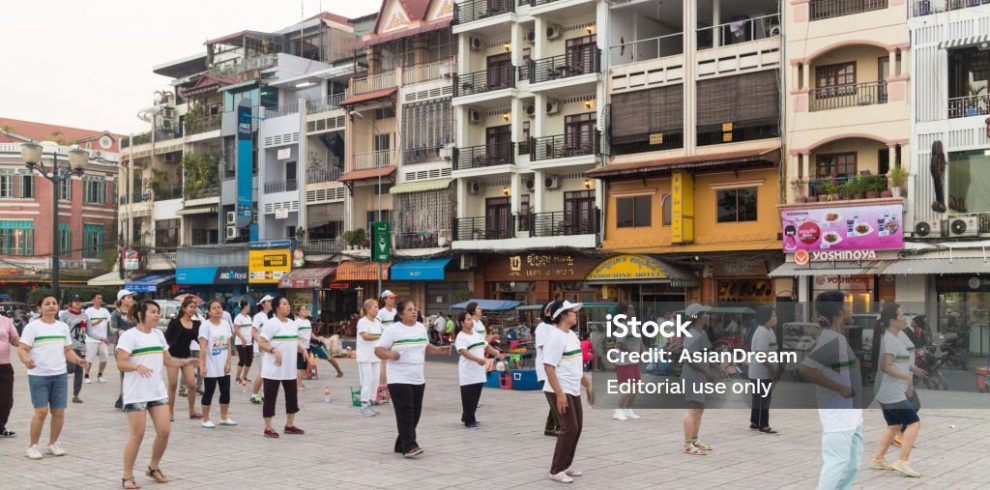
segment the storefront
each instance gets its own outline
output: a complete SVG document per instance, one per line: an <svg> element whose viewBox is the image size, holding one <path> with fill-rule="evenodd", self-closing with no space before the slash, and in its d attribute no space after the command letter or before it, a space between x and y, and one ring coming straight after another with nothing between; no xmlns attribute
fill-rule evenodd
<svg viewBox="0 0 990 490"><path fill-rule="evenodd" d="M321 313L317 307L320 303L320 296L329 281L333 279L336 267L313 267L309 268L302 268L293 270L279 281L278 288L289 298L294 310L302 305L310 310L312 316L319 318Z"/></svg>
<svg viewBox="0 0 990 490"><path fill-rule="evenodd" d="M150 298L169 298L174 297L177 290L174 286L175 284L175 275L169 274L151 274L124 283L124 288L135 293L145 294Z"/></svg>
<svg viewBox="0 0 990 490"><path fill-rule="evenodd" d="M600 261L586 276L585 283L601 287L601 300L627 302L636 305L638 314L646 318L660 318L666 313L683 309L687 298L687 288L698 286L697 275L687 269L647 255L620 255Z"/></svg>
<svg viewBox="0 0 990 490"><path fill-rule="evenodd" d="M176 270L177 293L192 293L206 300L217 298L227 301L231 298L239 296L249 291L248 282L248 268L244 266L217 267L213 266L192 266L184 267L180 266Z"/></svg>
<svg viewBox="0 0 990 490"><path fill-rule="evenodd" d="M388 289L392 284L387 282L391 266L390 262L381 263L375 262L344 261L339 263L335 272L335 279L327 285L320 298L322 318L337 320L347 319L354 313L360 314L361 305L366 298L377 298L379 294L377 281L380 275L383 281L382 289ZM401 291L392 290L401 298Z"/></svg>
<svg viewBox="0 0 990 490"><path fill-rule="evenodd" d="M483 266L478 268L484 276L476 277L476 290L483 290L485 298L490 299L518 301L524 304L541 304L558 295L571 301L591 302L601 300L601 291L599 287L588 284L585 278L598 261L594 258L575 254L541 253L534 252L514 255L491 255L487 257Z"/></svg>
<svg viewBox="0 0 990 490"><path fill-rule="evenodd" d="M471 298L470 287L471 273L449 270L451 257L429 259L407 260L394 263L389 270L389 282L384 286L391 290L400 298L408 298L416 302L425 318L440 312L449 312L449 305Z"/></svg>
<svg viewBox="0 0 990 490"><path fill-rule="evenodd" d="M969 339L968 345L970 353L978 355L987 355L990 351L990 275L982 274L978 275L945 275L934 278L937 297L937 333L945 335L968 335Z"/></svg>

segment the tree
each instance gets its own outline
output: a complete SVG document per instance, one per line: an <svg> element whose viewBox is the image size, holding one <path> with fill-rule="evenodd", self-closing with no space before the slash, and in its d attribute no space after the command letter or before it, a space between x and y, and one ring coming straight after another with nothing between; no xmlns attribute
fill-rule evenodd
<svg viewBox="0 0 990 490"><path fill-rule="evenodd" d="M184 155L182 163L184 182L184 195L186 199L194 199L203 196L206 190L219 185L218 174L218 169L220 158L219 154L210 152L212 153L188 153Z"/></svg>

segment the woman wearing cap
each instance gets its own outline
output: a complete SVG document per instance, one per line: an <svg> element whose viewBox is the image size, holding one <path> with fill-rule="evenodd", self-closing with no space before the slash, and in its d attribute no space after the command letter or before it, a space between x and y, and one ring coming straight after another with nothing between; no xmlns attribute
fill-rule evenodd
<svg viewBox="0 0 990 490"><path fill-rule="evenodd" d="M683 430L685 439L684 454L706 456L714 448L698 439L706 398L702 388L704 383L711 382L718 378L720 374L712 365L705 363L686 362L682 370L682 379L686 386L685 392L686 410L683 419ZM706 351L712 347L705 330L708 320L707 308L696 303L691 305L684 311L690 322L689 333L692 335L684 340L683 355Z"/></svg>
<svg viewBox="0 0 990 490"><path fill-rule="evenodd" d="M284 429L285 433L301 435L306 432L294 425L295 414L299 411L296 372L296 363L292 361L303 351L299 343L299 335L297 323L291 318L292 309L288 298L280 296L273 300L271 316L265 323L258 338L259 349L266 354L263 358L261 375L264 387L264 395L263 414L265 426L264 435L268 438L279 438L279 433L273 430L272 423L280 385L285 392L286 422Z"/></svg>
<svg viewBox="0 0 990 490"><path fill-rule="evenodd" d="M223 317L223 303L216 298L207 303L208 319L199 327L198 340L200 347L199 363L201 373L203 374L205 387L201 402L203 411L203 418L202 427L211 429L216 427L211 420L210 414L213 395L218 385L220 392L220 425L227 426L238 425L229 417L231 360L230 353L230 341L233 334L231 325Z"/></svg>
<svg viewBox="0 0 990 490"><path fill-rule="evenodd" d="M235 339L235 343L238 359L238 367L236 375L236 382L244 387L248 380L248 375L254 358L253 346L252 319L250 316L250 302L243 298L238 304L239 312L233 321Z"/></svg>
<svg viewBox="0 0 990 490"><path fill-rule="evenodd" d="M475 321L466 310L457 316L457 321L460 326L460 331L457 335L454 346L460 356L458 364L458 370L462 408L462 421L468 429L479 429L480 423L476 420L475 415L486 378L486 353L491 356L503 360L506 356L486 343L484 336L474 331Z"/></svg>
<svg viewBox="0 0 990 490"><path fill-rule="evenodd" d="M78 357L85 358L88 318L82 309L80 296L74 294L70 299L68 308L61 312L59 320L69 326L70 336L72 343L72 349ZM72 403L83 403L79 396L82 388L84 376L84 369L78 364L71 368L73 375L73 392Z"/></svg>
<svg viewBox="0 0 990 490"><path fill-rule="evenodd" d="M545 386L546 380L546 371L542 361L543 351L544 346L550 334L556 327L553 323L552 317L554 310L555 301L550 301L544 305L544 307L540 314L540 322L536 328L534 335L535 359L535 369L538 381L543 386ZM557 437L559 429L559 422L556 415L555 410L551 407L546 421L544 433L547 436Z"/></svg>
<svg viewBox="0 0 990 490"><path fill-rule="evenodd" d="M268 295L264 295L258 303L260 309L255 315L253 319L252 330L252 336L254 343L254 351L256 354L260 352L262 361L265 359L264 351L260 351L259 338L260 332L269 318L272 307L271 302L273 298ZM262 403L262 398L259 394L262 388L263 381L260 375L254 379L252 387L252 395L250 402L257 405Z"/></svg>
<svg viewBox="0 0 990 490"><path fill-rule="evenodd" d="M195 368L198 363L198 354L195 358L190 348L191 342L197 342L201 322L195 319L196 313L196 300L190 296L183 301L179 310L178 316L170 321L164 334L169 346L169 354L174 358L181 361L188 361L182 367L170 366L166 368L168 379L169 406L172 417L174 420L174 407L180 370L187 389L186 395L190 419L199 419L203 415L195 411L196 395L196 381Z"/></svg>
<svg viewBox="0 0 990 490"><path fill-rule="evenodd" d="M436 346L429 344L427 331L424 325L416 321L418 312L414 302L406 300L399 303L397 309L399 321L385 329L375 349L375 355L380 359L389 361L386 368L388 387L395 413L398 431L398 435L393 450L408 458L415 458L423 453L416 440L416 428L420 418L425 387L424 367L426 354L450 354L451 346Z"/></svg>
<svg viewBox="0 0 990 490"><path fill-rule="evenodd" d="M594 396L590 378L584 375L580 341L576 333L571 330L577 323L577 313L583 304L557 300L552 307L554 311L551 317L556 326L551 332L544 345L542 359L546 372L547 381L543 389L549 405L555 412L560 423L557 441L550 469L549 479L563 483L573 482L572 477L581 476L583 472L571 468L583 426L583 414L580 396L581 385L586 389L589 406L594 404Z"/></svg>
<svg viewBox="0 0 990 490"><path fill-rule="evenodd" d="M357 322L357 336L356 355L359 371L359 380L361 388L360 398L361 406L359 414L366 417L375 416L379 414L372 406L376 396L376 389L378 385L381 361L375 355L374 350L383 331L382 325L377 317L379 309L376 299L368 299L363 303L362 310L363 317Z"/></svg>

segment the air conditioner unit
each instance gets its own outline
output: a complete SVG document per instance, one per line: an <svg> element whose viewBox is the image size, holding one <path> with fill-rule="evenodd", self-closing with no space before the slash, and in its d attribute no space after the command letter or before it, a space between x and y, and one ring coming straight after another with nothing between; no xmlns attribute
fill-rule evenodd
<svg viewBox="0 0 990 490"><path fill-rule="evenodd" d="M475 268L477 265L476 257L473 255L462 255L460 262L460 268L463 270Z"/></svg>
<svg viewBox="0 0 990 490"><path fill-rule="evenodd" d="M529 30L525 35L525 40L530 43L535 43L535 41L536 35L535 30Z"/></svg>
<svg viewBox="0 0 990 490"><path fill-rule="evenodd" d="M163 119L161 122L161 127L166 130L168 130L172 129L173 123L172 125L172 120L168 119Z"/></svg>
<svg viewBox="0 0 990 490"><path fill-rule="evenodd" d="M534 191L535 187L535 179L531 178L529 178L525 180L525 186L528 191Z"/></svg>
<svg viewBox="0 0 990 490"><path fill-rule="evenodd" d="M236 212L234 211L227 211L226 214L226 225L231 226L235 224L236 222Z"/></svg>
<svg viewBox="0 0 990 490"><path fill-rule="evenodd" d="M468 119L469 123L474 124L480 123L482 120L482 114L480 111L473 109L468 109Z"/></svg>
<svg viewBox="0 0 990 490"><path fill-rule="evenodd" d="M469 194L474 194L472 195L480 194L482 190L482 187L480 183L475 181L472 181L468 183L468 190Z"/></svg>
<svg viewBox="0 0 990 490"><path fill-rule="evenodd" d="M524 108L524 110L527 116L531 118L534 118L536 113L536 108L535 104L527 104Z"/></svg>
<svg viewBox="0 0 990 490"><path fill-rule="evenodd" d="M951 237L959 237L978 236L979 232L979 219L975 216L961 216L957 217L949 218L946 220L947 224L948 234Z"/></svg>
<svg viewBox="0 0 990 490"><path fill-rule="evenodd" d="M163 108L162 112L162 116L167 119L173 119L175 116L175 108L173 107L168 106Z"/></svg>
<svg viewBox="0 0 990 490"><path fill-rule="evenodd" d="M446 148L446 147L440 149L440 155L441 159L446 160L452 160L453 154L453 149L451 148Z"/></svg>
<svg viewBox="0 0 990 490"><path fill-rule="evenodd" d="M473 51L481 51L484 47L482 39L477 37L469 37L470 49Z"/></svg>
<svg viewBox="0 0 990 490"><path fill-rule="evenodd" d="M554 40L562 37L564 32L563 26L558 24L554 24L547 27L547 40Z"/></svg>
<svg viewBox="0 0 990 490"><path fill-rule="evenodd" d="M226 239L230 240L233 239L237 239L239 236L239 231L237 227L235 226L227 226L226 229Z"/></svg>
<svg viewBox="0 0 990 490"><path fill-rule="evenodd" d="M558 114L561 108L561 104L559 100L549 99L546 104L546 114L551 115Z"/></svg>
<svg viewBox="0 0 990 490"><path fill-rule="evenodd" d="M942 222L937 220L931 221L920 220L916 222L914 230L914 236L918 238L939 237L943 236L943 231Z"/></svg>
<svg viewBox="0 0 990 490"><path fill-rule="evenodd" d="M558 189L561 184L561 180L559 176L553 175L545 177L545 188L549 190Z"/></svg>

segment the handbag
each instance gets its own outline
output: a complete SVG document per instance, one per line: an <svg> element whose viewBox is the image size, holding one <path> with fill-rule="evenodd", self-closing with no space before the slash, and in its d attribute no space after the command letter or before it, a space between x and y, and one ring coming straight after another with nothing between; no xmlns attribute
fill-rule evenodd
<svg viewBox="0 0 990 490"><path fill-rule="evenodd" d="M377 404L382 404L387 403L390 399L390 394L388 389L388 385L383 384L378 386L375 402Z"/></svg>

